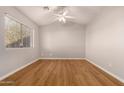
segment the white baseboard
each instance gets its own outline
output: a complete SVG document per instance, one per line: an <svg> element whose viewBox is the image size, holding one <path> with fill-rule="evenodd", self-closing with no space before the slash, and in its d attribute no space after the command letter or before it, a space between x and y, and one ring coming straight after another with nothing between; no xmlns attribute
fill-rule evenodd
<svg viewBox="0 0 124 93"><path fill-rule="evenodd" d="M86 58L40 58L42 61L42 59L45 60L49 59L48 60L50 59L51 60L84 60Z"/></svg>
<svg viewBox="0 0 124 93"><path fill-rule="evenodd" d="M86 58L84 59L86 60L92 64L99 68L110 75L118 80L123 83L124 83L124 79L121 78L107 70L100 66L96 64L92 61Z"/></svg>
<svg viewBox="0 0 124 93"><path fill-rule="evenodd" d="M1 77L0 76L0 81L15 73L26 67L31 64L39 60L39 58L38 58L34 60L29 63L28 63L25 65L18 68L13 71L12 71L9 73Z"/></svg>

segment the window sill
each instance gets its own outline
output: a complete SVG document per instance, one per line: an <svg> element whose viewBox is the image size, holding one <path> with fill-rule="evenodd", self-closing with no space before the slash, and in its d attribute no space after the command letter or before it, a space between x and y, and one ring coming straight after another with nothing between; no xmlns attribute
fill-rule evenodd
<svg viewBox="0 0 124 93"><path fill-rule="evenodd" d="M29 48L4 48L7 50L22 50L29 49L33 49L35 47L31 47Z"/></svg>

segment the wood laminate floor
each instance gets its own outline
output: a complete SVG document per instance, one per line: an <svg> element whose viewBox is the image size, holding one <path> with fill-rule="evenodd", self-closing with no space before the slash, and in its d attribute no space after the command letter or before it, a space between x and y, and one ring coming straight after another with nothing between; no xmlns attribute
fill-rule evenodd
<svg viewBox="0 0 124 93"><path fill-rule="evenodd" d="M6 82L9 81L14 83L11 85L28 86L63 86L89 86L87 85L94 86L98 86L98 85L102 86L106 85L104 86L110 85L108 86L119 85L123 85L122 83L106 73L101 70L88 62L85 60L40 60L32 64L10 76L4 80L2 81Z"/></svg>

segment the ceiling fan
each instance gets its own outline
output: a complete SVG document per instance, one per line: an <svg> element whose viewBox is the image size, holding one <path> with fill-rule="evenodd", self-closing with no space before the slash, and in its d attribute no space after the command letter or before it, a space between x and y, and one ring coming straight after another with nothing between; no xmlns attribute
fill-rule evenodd
<svg viewBox="0 0 124 93"><path fill-rule="evenodd" d="M60 21L58 22L66 23L67 19L76 19L72 16L69 16L67 15L68 11L67 10L63 10L61 13L55 14L53 15L57 17L56 20Z"/></svg>
<svg viewBox="0 0 124 93"><path fill-rule="evenodd" d="M48 11L53 13L54 17L55 15L56 17L55 21L60 21L58 22L66 23L67 21L67 19L74 19L74 17L73 16L69 16L67 15L68 13L67 7L65 6L55 6L57 7L49 6L44 6L43 9L48 10Z"/></svg>

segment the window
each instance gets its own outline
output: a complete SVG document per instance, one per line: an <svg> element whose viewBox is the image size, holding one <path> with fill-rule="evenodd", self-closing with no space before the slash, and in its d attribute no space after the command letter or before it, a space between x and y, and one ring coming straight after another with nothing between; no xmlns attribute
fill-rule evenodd
<svg viewBox="0 0 124 93"><path fill-rule="evenodd" d="M6 30L5 37L5 42L6 48L28 48L32 46L31 42L32 40L32 38L33 34L32 36L33 30L27 26L25 26L25 25L20 23L16 21L12 18L8 16L5 16L5 26Z"/></svg>

